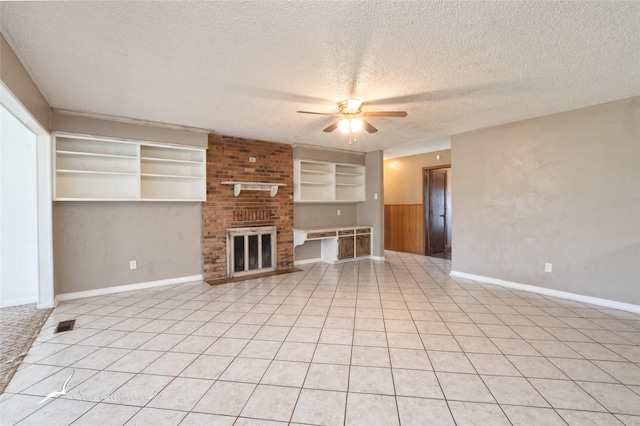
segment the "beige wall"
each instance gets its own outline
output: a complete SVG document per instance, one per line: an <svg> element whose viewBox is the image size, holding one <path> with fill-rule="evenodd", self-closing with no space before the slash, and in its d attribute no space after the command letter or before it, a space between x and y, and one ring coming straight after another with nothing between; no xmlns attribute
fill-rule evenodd
<svg viewBox="0 0 640 426"><path fill-rule="evenodd" d="M444 166L451 164L451 150L445 150L410 156L386 160L384 162L384 204L423 204L423 198L422 169L425 167ZM435 158L440 154L440 159Z"/></svg>
<svg viewBox="0 0 640 426"><path fill-rule="evenodd" d="M357 219L357 207L355 203L294 203L294 228L322 227L327 225L338 226L348 226L356 223ZM301 245L295 247L294 257L296 261L313 259L317 259L321 257L321 241L309 241ZM337 210L341 210L341 215L337 216Z"/></svg>
<svg viewBox="0 0 640 426"><path fill-rule="evenodd" d="M305 145L299 145L294 147L293 154L294 159L302 159L316 161L320 161L340 163L356 164L365 165L365 156L363 153L354 151L331 149L325 149L317 147Z"/></svg>
<svg viewBox="0 0 640 426"><path fill-rule="evenodd" d="M140 141L145 141L201 147L207 147L208 133L204 132L194 132L163 127L133 123L129 123L65 114L54 110L51 117L51 128L57 131L72 133Z"/></svg>
<svg viewBox="0 0 640 426"><path fill-rule="evenodd" d="M25 107L41 125L46 130L50 130L51 114L51 110L49 104L41 93L20 61L2 34L0 34L0 79L6 86L22 103Z"/></svg>
<svg viewBox="0 0 640 426"><path fill-rule="evenodd" d="M366 202L357 204L357 222L363 224L369 224L373 226L372 243L372 250L371 254L376 257L384 257L384 184L383 151L374 151L366 154ZM375 196L377 193L377 200Z"/></svg>
<svg viewBox="0 0 640 426"><path fill-rule="evenodd" d="M60 294L196 275L202 274L202 203L128 202L53 202L55 293ZM52 130L108 137L200 146L207 146L207 134L81 117L70 116L53 113ZM138 270L129 271L129 260L137 260Z"/></svg>
<svg viewBox="0 0 640 426"><path fill-rule="evenodd" d="M328 225L339 226L348 226L356 223L357 219L357 203L294 203L294 228L302 228L319 227ZM341 215L337 216L337 210L341 210Z"/></svg>
<svg viewBox="0 0 640 426"><path fill-rule="evenodd" d="M453 241L452 270L461 272L634 304L640 303L640 99L638 97L573 111L458 135L452 137L453 197ZM544 262L553 263L553 273L544 273Z"/></svg>
<svg viewBox="0 0 640 426"><path fill-rule="evenodd" d="M54 210L54 240L55 294L61 294L202 274L201 239L201 203L131 202L56 202ZM129 260L137 260L137 270L129 270Z"/></svg>

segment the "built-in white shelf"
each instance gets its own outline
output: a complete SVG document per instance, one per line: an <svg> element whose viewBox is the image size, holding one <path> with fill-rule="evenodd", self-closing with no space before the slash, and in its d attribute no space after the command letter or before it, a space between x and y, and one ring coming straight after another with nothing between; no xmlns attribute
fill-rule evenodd
<svg viewBox="0 0 640 426"><path fill-rule="evenodd" d="M93 170L95 171L83 170L69 170L59 169L58 168L57 173L68 173L89 174L94 174L115 175L127 175L136 176L137 174L138 173L116 172L109 172L101 171Z"/></svg>
<svg viewBox="0 0 640 426"><path fill-rule="evenodd" d="M162 163L165 162L175 163L194 164L201 164L201 161L180 160L170 159L161 158L145 157L141 157L141 161L158 162Z"/></svg>
<svg viewBox="0 0 640 426"><path fill-rule="evenodd" d="M144 173L140 175L143 177L150 177L165 178L186 179L200 179L200 177L198 176L189 176L179 175L159 174L144 174Z"/></svg>
<svg viewBox="0 0 640 426"><path fill-rule="evenodd" d="M60 156L70 155L71 156L92 157L111 158L136 159L136 156L127 155L105 154L83 152L67 151L61 150L57 150L56 153Z"/></svg>
<svg viewBox="0 0 640 426"><path fill-rule="evenodd" d="M281 183L259 182L244 182L226 181L221 183L224 185L233 185L234 195L237 198L243 190L254 191L269 191L270 197L274 197L277 193L280 186L286 186L286 184Z"/></svg>
<svg viewBox="0 0 640 426"><path fill-rule="evenodd" d="M348 164L341 164L303 160L294 160L294 201L302 203L351 202L365 202L365 169L364 165Z"/></svg>
<svg viewBox="0 0 640 426"><path fill-rule="evenodd" d="M200 201L206 201L206 151L202 148L180 147L133 141L124 141L64 134L55 134L54 143L55 151L54 200L59 201Z"/></svg>

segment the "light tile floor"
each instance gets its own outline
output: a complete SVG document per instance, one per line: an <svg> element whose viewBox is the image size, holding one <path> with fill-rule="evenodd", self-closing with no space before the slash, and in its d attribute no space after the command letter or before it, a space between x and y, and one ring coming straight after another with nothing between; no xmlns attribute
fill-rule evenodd
<svg viewBox="0 0 640 426"><path fill-rule="evenodd" d="M509 425L640 425L640 315L449 277L450 261L387 251L387 262L365 261L336 265L312 264L301 272L212 287L198 282L64 302L57 307L0 400L1 425L121 425L258 425L263 424L402 425ZM76 330L53 335L56 322L76 318ZM46 394L59 390L70 376L65 395L40 404Z"/></svg>

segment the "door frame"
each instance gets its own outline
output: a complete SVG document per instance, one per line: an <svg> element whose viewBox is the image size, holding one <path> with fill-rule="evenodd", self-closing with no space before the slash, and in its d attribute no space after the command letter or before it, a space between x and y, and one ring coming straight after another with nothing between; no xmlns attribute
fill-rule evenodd
<svg viewBox="0 0 640 426"><path fill-rule="evenodd" d="M427 177L430 170L448 169L451 168L451 164L445 164L443 165L431 166L422 168L422 195L423 199L422 206L422 213L424 224L424 254L428 257L430 254L430 231L428 215L428 204L430 201L427 196ZM446 249L446 238L447 228L445 228L445 251ZM449 195L445 189L445 201ZM450 226L449 221L445 221L447 227ZM448 172L447 177L448 179Z"/></svg>
<svg viewBox="0 0 640 426"><path fill-rule="evenodd" d="M53 241L51 157L51 135L33 116L29 111L4 83L0 81L0 103L30 130L36 135L37 194L38 246L38 285L37 308L50 308L55 307L54 288Z"/></svg>

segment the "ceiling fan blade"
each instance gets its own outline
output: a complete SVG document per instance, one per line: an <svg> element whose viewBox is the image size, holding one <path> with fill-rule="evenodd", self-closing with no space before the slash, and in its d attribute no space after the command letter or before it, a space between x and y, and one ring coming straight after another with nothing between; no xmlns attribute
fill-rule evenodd
<svg viewBox="0 0 640 426"><path fill-rule="evenodd" d="M339 122L340 121L336 121L324 129L322 130L325 132L331 132L338 128Z"/></svg>
<svg viewBox="0 0 640 426"><path fill-rule="evenodd" d="M364 120L362 120L363 126L364 129L369 133L374 133L378 131L378 129L371 125L371 124Z"/></svg>
<svg viewBox="0 0 640 426"><path fill-rule="evenodd" d="M407 113L404 111L378 111L376 112L366 112L365 111L364 116L371 117L406 117Z"/></svg>
<svg viewBox="0 0 640 426"><path fill-rule="evenodd" d="M296 111L297 113L312 114L319 115L334 116L338 116L341 114L331 113L314 112L308 111Z"/></svg>

